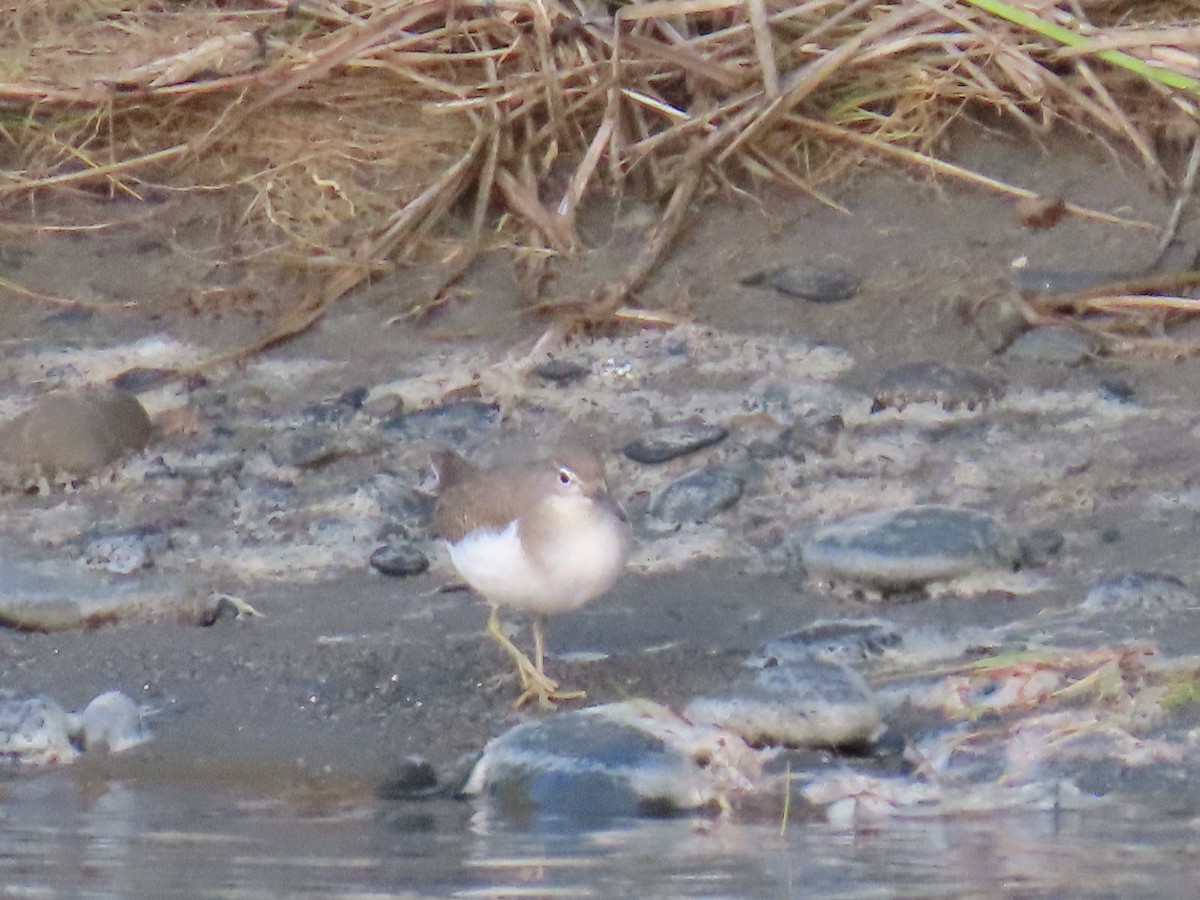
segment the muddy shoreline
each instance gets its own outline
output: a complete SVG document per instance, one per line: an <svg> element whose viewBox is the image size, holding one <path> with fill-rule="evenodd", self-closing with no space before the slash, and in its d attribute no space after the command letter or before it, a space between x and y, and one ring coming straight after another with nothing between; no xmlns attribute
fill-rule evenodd
<svg viewBox="0 0 1200 900"><path fill-rule="evenodd" d="M707 324L683 333L681 352L659 331L575 342L557 351L586 372L581 388L532 379L505 364L506 355L541 329L518 316L511 272L501 255L487 256L469 274L461 299L421 328L383 324L437 275L433 265L391 274L334 309L312 331L219 380L143 397L154 416L175 415L174 424L146 452L76 489L0 496L0 534L6 554L114 579L82 559L80 536L152 525L169 535L150 567L122 576L190 602L215 590L237 594L265 615L198 626L165 612L92 629L51 633L0 632L0 684L78 707L103 690L120 689L153 708L154 741L126 755L85 757L77 766L84 775L354 784L369 794L394 779L411 756L433 761L440 786L451 792L487 739L536 714L509 709L516 691L502 658L482 633L486 608L466 591L444 590L453 575L422 533L428 447L444 441L486 454L496 443L519 448L583 429L609 454L615 491L640 517L665 483L707 464L749 473L738 503L678 532L643 532L631 571L607 596L551 624L552 670L596 704L644 695L672 706L739 677L745 656L764 641L819 619L881 616L912 627L981 628L1071 609L1106 572L1143 570L1200 582L1191 551L1197 520L1191 445L1200 417L1193 386L1198 365L1090 356L1075 365L993 352L965 307L1006 296L1012 259L1071 269L1137 268L1153 249L1153 234L1070 219L1046 233L1022 228L1007 201L950 185L934 190L891 175L867 174L843 192L849 215L801 197L773 198L760 206L711 203L642 299ZM109 298L165 296L105 313L50 311L29 302L6 304L2 411L11 415L40 390L104 380L121 370L222 348L251 333L254 317L195 318L180 309L162 246L113 269L132 232L117 229L88 239L30 237L10 256L28 287L70 295L81 284ZM952 501L995 514L1021 530L1054 529L1064 545L1013 582L875 603L810 577L790 547L822 524L870 507ZM1020 171L1049 191L1070 183L1075 202L1159 220L1166 203L1096 153L1057 154L975 140L960 148L964 164ZM969 410L922 402L871 414L881 375L899 362L949 363L1004 381L1006 395ZM618 449L656 424L698 418L731 428L728 440L662 468L638 467ZM746 282L755 271L798 262L852 273L862 289L845 303L804 302ZM466 422L461 432L387 430L381 423L465 391L499 408L497 421ZM799 421L814 411L846 418L845 447L827 456L763 452L788 415ZM576 294L615 269L633 238L597 212L587 261L556 280L563 295ZM384 577L369 567L370 554L389 541L414 544L434 560L430 572L407 578ZM1145 635L1176 656L1200 652L1200 620L1184 610ZM366 388L364 407L330 424L339 397ZM295 435L329 443L314 465ZM78 216L91 200L51 213ZM791 392L781 410L777 381Z"/></svg>

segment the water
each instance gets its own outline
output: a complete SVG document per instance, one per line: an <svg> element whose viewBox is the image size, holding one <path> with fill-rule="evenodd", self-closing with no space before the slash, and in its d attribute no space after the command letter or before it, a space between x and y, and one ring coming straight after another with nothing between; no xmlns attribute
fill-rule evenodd
<svg viewBox="0 0 1200 900"><path fill-rule="evenodd" d="M778 823L742 824L691 818L622 822L590 831L550 822L530 829L496 825L466 802L397 803L325 789L257 791L250 786L149 781L91 780L60 770L12 777L0 782L0 879L5 897L168 898L625 897L827 897L850 898L1191 896L1200 839L1192 821L1103 806L1081 813L1039 813L947 819L895 820L869 832L840 833L819 820L791 821L783 835Z"/></svg>

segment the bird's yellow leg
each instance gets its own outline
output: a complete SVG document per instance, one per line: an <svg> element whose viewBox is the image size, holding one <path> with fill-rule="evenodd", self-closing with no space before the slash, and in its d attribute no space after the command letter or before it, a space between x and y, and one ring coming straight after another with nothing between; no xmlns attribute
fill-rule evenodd
<svg viewBox="0 0 1200 900"><path fill-rule="evenodd" d="M504 632L500 621L497 608L493 607L487 625L487 632L511 658L516 666L523 690L528 692L534 684L539 683L540 688L551 693L557 689L558 685L546 676L508 637Z"/></svg>
<svg viewBox="0 0 1200 900"><path fill-rule="evenodd" d="M582 691L563 692L558 690L558 683L549 678L544 672L545 650L543 627L545 616L536 616L533 623L533 631L535 647L535 669L530 684L525 685L525 689L514 705L518 708L531 699L537 698L539 706L546 709L554 709L557 702L586 698L586 692Z"/></svg>

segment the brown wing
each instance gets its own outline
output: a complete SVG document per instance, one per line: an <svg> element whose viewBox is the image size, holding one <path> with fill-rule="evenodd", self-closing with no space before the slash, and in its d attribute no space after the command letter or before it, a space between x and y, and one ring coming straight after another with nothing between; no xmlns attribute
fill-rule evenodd
<svg viewBox="0 0 1200 900"><path fill-rule="evenodd" d="M461 480L451 479L449 484L440 489L434 513L434 525L437 535L451 542L456 542L469 532L478 528L502 530L518 517L522 498L528 492L527 478L510 469L481 471L472 467L455 454L451 454L459 461L450 465L453 470L460 464L470 471L459 470L453 474L462 475ZM439 484L442 477L439 469Z"/></svg>

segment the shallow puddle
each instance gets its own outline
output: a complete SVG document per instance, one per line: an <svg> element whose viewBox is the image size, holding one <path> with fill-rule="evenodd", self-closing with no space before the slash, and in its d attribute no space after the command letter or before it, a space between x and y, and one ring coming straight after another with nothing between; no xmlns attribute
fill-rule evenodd
<svg viewBox="0 0 1200 900"><path fill-rule="evenodd" d="M531 828L491 825L470 804L450 802L406 803L258 792L245 785L219 786L176 781L91 781L62 770L0 782L0 875L7 897L384 897L639 896L672 897L786 896L859 897L1070 896L1182 896L1188 893L1198 844L1193 823L1105 805L1082 813L1036 813L941 819L892 820L873 831L845 832L812 820L750 825L691 818L637 820L591 829L544 821Z"/></svg>

